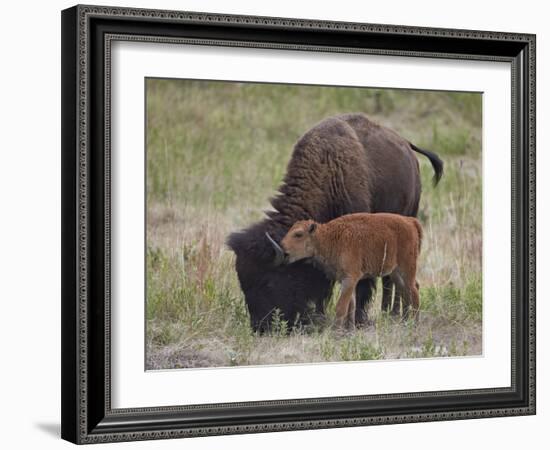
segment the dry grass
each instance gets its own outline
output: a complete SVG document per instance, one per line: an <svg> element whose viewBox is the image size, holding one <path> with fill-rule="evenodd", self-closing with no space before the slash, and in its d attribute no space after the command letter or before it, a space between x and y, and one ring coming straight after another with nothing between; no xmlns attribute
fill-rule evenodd
<svg viewBox="0 0 550 450"><path fill-rule="evenodd" d="M474 94L242 84L164 80L148 80L147 204L147 365L148 369L317 362L330 361L469 355L481 354L482 301L481 294L481 97ZM269 337L252 334L244 300L235 274L233 254L223 245L227 234L260 219L282 177L295 140L312 125L329 115L360 110L393 128L418 145L435 150L444 160L446 173L436 189L431 187L432 168L424 157L419 157L424 189L419 217L426 231L418 276L421 287L421 319L418 325L399 322L380 312L380 288L370 311L371 325L351 333L339 333L332 328L334 302L329 306L327 324L287 334L288 324L280 320Z"/></svg>

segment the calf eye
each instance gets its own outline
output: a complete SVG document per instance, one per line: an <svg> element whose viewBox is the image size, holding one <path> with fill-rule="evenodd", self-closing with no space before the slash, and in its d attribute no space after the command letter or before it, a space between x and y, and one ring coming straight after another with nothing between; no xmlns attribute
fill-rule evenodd
<svg viewBox="0 0 550 450"><path fill-rule="evenodd" d="M294 234L294 237L299 238L303 237L303 233L302 232L298 232Z"/></svg>

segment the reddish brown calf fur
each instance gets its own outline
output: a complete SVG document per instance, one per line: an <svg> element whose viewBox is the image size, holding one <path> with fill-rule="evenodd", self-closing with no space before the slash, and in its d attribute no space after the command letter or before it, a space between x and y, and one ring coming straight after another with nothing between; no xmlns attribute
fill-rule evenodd
<svg viewBox="0 0 550 450"><path fill-rule="evenodd" d="M341 283L342 287L340 297L336 306L337 326L353 326L356 306L355 287L362 278L371 277L390 276L404 300L403 311L404 318L409 316L409 309L417 319L419 304L419 294L416 279L417 260L420 252L422 236L422 227L417 219L389 213L357 213L342 216L322 225L311 220L299 221L292 226L281 242L289 263L302 259L312 257L332 277Z"/></svg>

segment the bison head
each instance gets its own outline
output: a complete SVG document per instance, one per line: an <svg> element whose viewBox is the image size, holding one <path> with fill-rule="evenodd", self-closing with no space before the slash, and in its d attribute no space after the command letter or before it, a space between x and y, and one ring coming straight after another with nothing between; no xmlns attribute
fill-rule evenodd
<svg viewBox="0 0 550 450"><path fill-rule="evenodd" d="M323 314L325 303L331 293L333 284L321 270L303 261L290 265L283 264L283 255L279 242L286 230L267 220L259 223L241 232L233 233L229 236L228 245L236 255L236 270L249 312L252 329L262 332L269 330L275 314L279 314L292 326L309 323L318 314Z"/></svg>

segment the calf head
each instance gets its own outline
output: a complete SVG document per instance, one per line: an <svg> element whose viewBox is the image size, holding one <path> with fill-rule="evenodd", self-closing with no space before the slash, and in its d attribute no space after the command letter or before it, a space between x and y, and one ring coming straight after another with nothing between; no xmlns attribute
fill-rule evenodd
<svg viewBox="0 0 550 450"><path fill-rule="evenodd" d="M295 223L290 229L282 240L281 245L285 255L285 260L290 263L304 259L313 256L314 250L312 239L318 224L312 220L303 220Z"/></svg>

